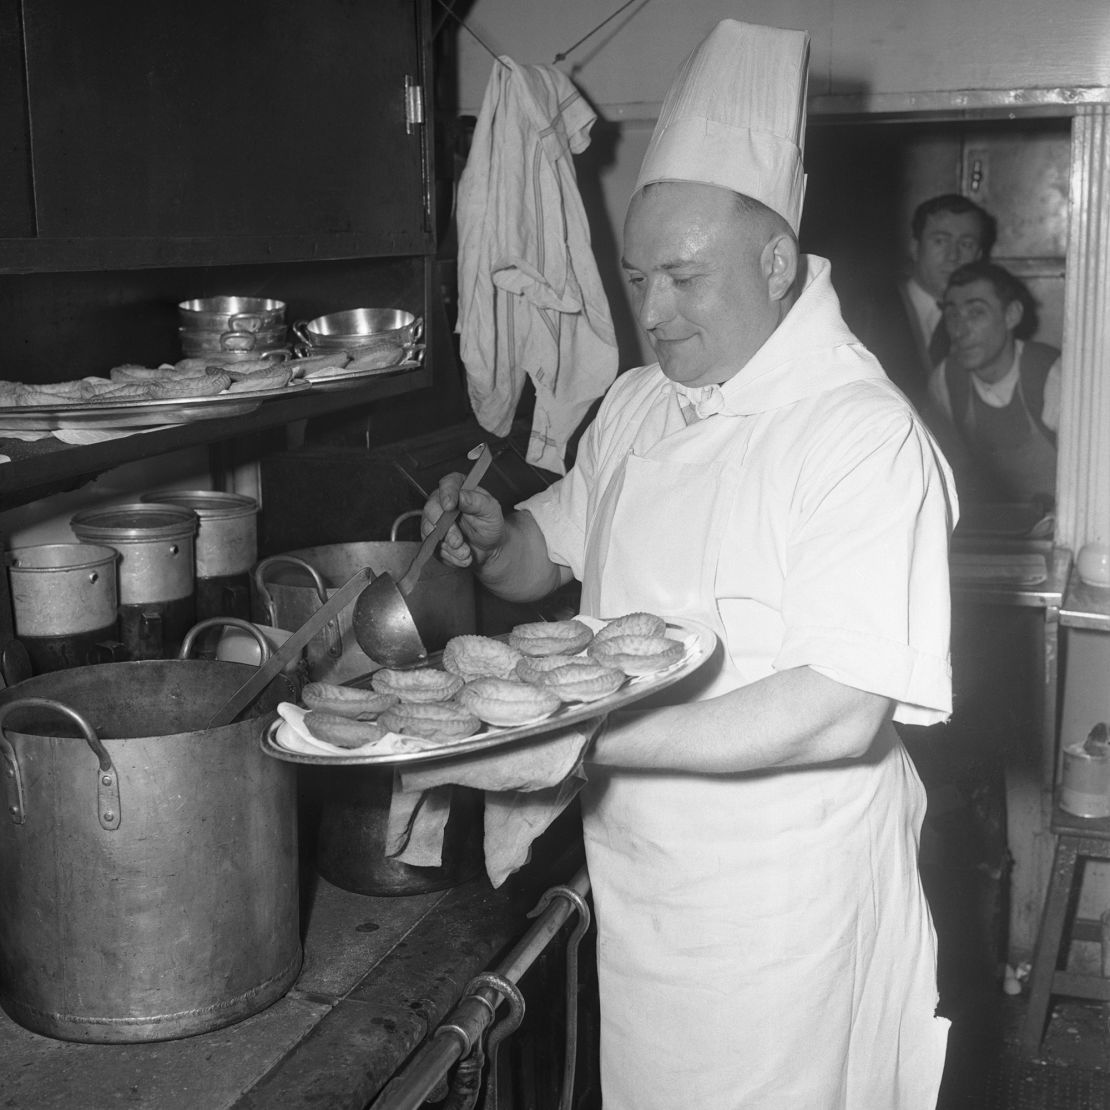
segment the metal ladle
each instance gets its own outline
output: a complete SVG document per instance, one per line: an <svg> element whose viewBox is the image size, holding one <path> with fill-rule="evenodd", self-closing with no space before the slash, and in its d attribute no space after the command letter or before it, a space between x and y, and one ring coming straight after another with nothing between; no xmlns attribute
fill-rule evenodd
<svg viewBox="0 0 1110 1110"><path fill-rule="evenodd" d="M398 582L388 573L379 574L358 597L352 613L352 630L361 649L373 660L387 667L405 666L425 659L428 653L419 633L406 599L415 587L425 566L459 514L458 508L441 514L432 531L426 536L411 563ZM492 452L487 444L480 444L468 453L468 458L476 460L463 482L461 489L474 489L480 482L492 461Z"/></svg>

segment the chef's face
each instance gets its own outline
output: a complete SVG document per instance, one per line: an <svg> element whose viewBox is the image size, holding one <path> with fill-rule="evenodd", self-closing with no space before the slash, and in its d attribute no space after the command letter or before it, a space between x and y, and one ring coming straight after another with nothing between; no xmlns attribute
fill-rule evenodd
<svg viewBox="0 0 1110 1110"><path fill-rule="evenodd" d="M735 195L724 189L692 183L658 183L634 196L625 224L623 265L629 282L634 310L665 375L689 387L720 383L738 373L776 327L786 310L775 287L776 254L767 241L768 227L766 216L742 214Z"/></svg>
<svg viewBox="0 0 1110 1110"><path fill-rule="evenodd" d="M979 279L964 285L949 287L944 297L944 321L951 340L950 357L962 368L988 382L999 380L1012 365L1014 349L1014 330L1022 318L1022 307L1016 300L1004 304L990 281Z"/></svg>
<svg viewBox="0 0 1110 1110"><path fill-rule="evenodd" d="M982 252L981 242L982 230L978 216L973 212L962 213L940 212L927 216L920 239L911 239L910 253L913 264L912 273L919 284L938 300L943 296L949 277L960 266L978 259Z"/></svg>

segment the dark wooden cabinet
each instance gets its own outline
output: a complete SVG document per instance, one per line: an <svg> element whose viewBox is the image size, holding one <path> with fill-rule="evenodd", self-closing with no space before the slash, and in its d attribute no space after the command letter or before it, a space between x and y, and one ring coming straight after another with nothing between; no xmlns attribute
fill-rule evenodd
<svg viewBox="0 0 1110 1110"><path fill-rule="evenodd" d="M7 243L8 266L30 269L232 264L268 258L321 258L423 254L431 233L423 96L427 58L419 4L409 0L239 0L232 4L201 0L184 6L160 0L118 0L110 5L24 0L19 19L6 7L0 70L7 93L3 134L26 148L33 185L33 242ZM3 225L9 239L29 225L18 215ZM10 169L9 192L26 176Z"/></svg>
<svg viewBox="0 0 1110 1110"><path fill-rule="evenodd" d="M196 422L99 445L26 455L22 448L0 467L0 509L20 504L126 461L199 443L232 440L282 423L339 414L356 421L374 405L374 428L411 430L412 416L438 408L431 391L442 379L457 390L457 369L437 276L431 93L434 61L429 0L198 0L185 6L166 0L117 0L110 4L49 0L0 0L0 375L9 380L47 382L103 373L125 361L152 365L181 358L175 306L182 299L223 294L273 297L286 301L288 321L355 307L399 307L425 317L425 366L400 377L384 377L352 391L320 393L267 405L250 417ZM403 405L408 424L382 417L381 404Z"/></svg>

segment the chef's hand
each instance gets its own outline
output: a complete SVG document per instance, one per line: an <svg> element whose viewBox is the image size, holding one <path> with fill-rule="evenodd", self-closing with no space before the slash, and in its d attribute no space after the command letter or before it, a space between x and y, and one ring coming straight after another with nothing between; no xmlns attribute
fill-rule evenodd
<svg viewBox="0 0 1110 1110"><path fill-rule="evenodd" d="M440 546L439 556L447 564L458 567L481 566L501 545L505 536L505 520L499 502L482 487L464 490L460 488L465 476L460 473L452 473L442 478L437 489L425 504L422 522L422 535L427 535L443 513L458 507L461 512L456 522L452 524Z"/></svg>

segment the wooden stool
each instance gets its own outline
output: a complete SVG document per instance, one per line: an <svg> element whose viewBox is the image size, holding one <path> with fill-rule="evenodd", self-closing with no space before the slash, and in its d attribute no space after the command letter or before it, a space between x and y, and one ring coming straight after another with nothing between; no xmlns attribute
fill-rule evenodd
<svg viewBox="0 0 1110 1110"><path fill-rule="evenodd" d="M1023 1049L1035 1056L1039 1051L1053 995L1058 994L1088 999L1110 1001L1110 978L1094 975L1080 975L1057 969L1063 939L1075 886L1082 873L1078 865L1080 859L1089 858L1110 861L1110 818L1083 818L1074 816L1055 806L1051 821L1051 831L1057 835L1052 872L1042 912L1030 977L1029 1002L1021 1037ZM1102 938L1099 920L1074 918L1069 939L1099 942Z"/></svg>

